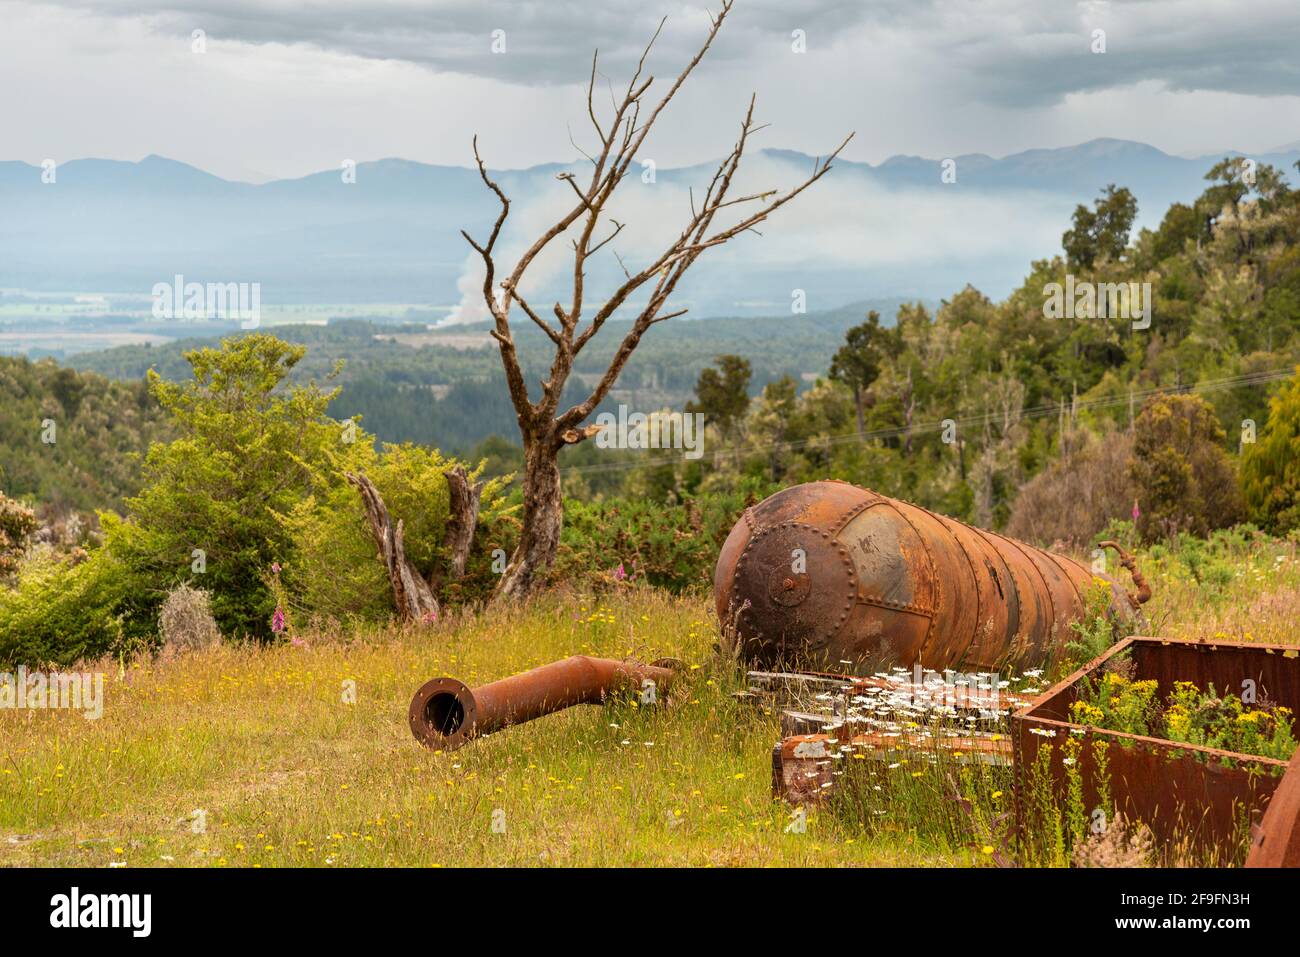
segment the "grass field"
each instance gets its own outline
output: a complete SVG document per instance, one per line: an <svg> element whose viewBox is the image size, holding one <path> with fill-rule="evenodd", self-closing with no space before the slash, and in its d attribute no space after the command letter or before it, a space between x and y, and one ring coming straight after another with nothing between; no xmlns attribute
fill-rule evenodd
<svg viewBox="0 0 1300 957"><path fill-rule="evenodd" d="M779 735L776 721L732 700L737 672L715 663L705 602L644 593L599 605L560 601L396 635L263 649L222 648L164 665L131 667L121 680L109 675L103 718L91 722L72 712L6 712L0 722L6 745L0 787L0 863L154 866L207 865L403 865L949 863L962 856L910 847L906 840L870 846L814 817L804 835L784 834L789 812L770 798L770 748ZM432 754L416 744L406 724L406 707L417 685L435 674L453 674L473 685L574 653L651 658L671 654L695 667L668 706L652 710L627 703L578 708L490 737L452 754ZM191 832L194 810L206 810L206 834ZM505 811L506 833L491 831L493 810ZM356 704L343 703L345 681L355 681Z"/></svg>
<svg viewBox="0 0 1300 957"><path fill-rule="evenodd" d="M778 720L732 698L742 673L712 650L717 637L708 601L636 589L598 600L555 596L526 609L447 617L436 626L404 632L380 629L349 639L313 634L273 648L226 646L175 660L108 668L103 717L92 722L70 711L0 711L0 864L105 866L628 865L959 865L988 862L979 849L949 840L917 819L884 820L868 830L830 812L809 815L806 833L787 833L790 809L770 798L771 747L779 736ZM406 724L406 705L420 682L444 673L478 684L575 653L684 660L691 670L665 706L645 709L629 701L578 708L494 735L451 754L432 754L416 744ZM1293 542L1225 539L1201 557L1183 550L1143 556L1155 593L1151 629L1168 636L1222 636L1298 644L1294 623L1300 610L1300 572ZM491 829L495 810L505 812L505 833ZM348 683L355 682L355 703L346 703Z"/></svg>

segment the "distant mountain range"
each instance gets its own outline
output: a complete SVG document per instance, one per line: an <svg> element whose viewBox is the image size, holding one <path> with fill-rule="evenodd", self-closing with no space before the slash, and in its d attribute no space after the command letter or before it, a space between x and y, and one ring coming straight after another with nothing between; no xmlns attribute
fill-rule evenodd
<svg viewBox="0 0 1300 957"><path fill-rule="evenodd" d="M337 170L261 184L231 182L161 156L150 156L138 163L83 158L58 165L54 183L42 183L42 167L14 161L0 162L0 288L149 295L152 286L180 274L199 282L261 282L263 303L411 302L449 308L475 293L474 264L459 229L483 236L497 208L474 170L391 159L359 164L352 184ZM1190 200L1205 187L1203 176L1226 153L1185 159L1136 142L1097 138L1074 147L1025 151L1001 158L972 154L954 157L957 183L941 183L941 158L895 156L878 165L841 161L826 179L762 227L763 238L747 236L700 266L680 297L695 316L781 314L801 289L811 311L874 297L950 295L968 282L999 297L1023 277L1031 260L1056 253L1071 210L1110 182L1129 187L1139 198L1139 224L1155 225L1171 202ZM641 227L665 237L688 213L688 186L700 196L713 167L702 165L643 174L636 166L623 187L629 237ZM532 238L572 192L556 175L583 165L547 164L492 174L511 198L521 231L506 235L513 243ZM770 149L747 159L755 184L789 186L808 172L814 159L802 153ZM1252 159L1282 168L1295 183L1300 142ZM561 263L552 263L543 277L546 294L558 294L568 280ZM593 267L593 283L612 282L620 273L616 259L607 255ZM620 252L630 264L645 260L652 246L631 240Z"/></svg>

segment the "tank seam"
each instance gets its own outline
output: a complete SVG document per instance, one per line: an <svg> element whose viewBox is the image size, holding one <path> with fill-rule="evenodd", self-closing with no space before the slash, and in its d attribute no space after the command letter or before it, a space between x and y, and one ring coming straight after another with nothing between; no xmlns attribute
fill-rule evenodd
<svg viewBox="0 0 1300 957"><path fill-rule="evenodd" d="M1024 597L1019 588L1014 570L990 536L998 537L996 534L965 523L959 522L986 544L1002 564L1009 584L1016 597L1016 626L1004 651L1004 661L1010 658L1015 649L1016 640L1024 627Z"/></svg>
<svg viewBox="0 0 1300 957"><path fill-rule="evenodd" d="M961 553L966 560L975 594L976 613L975 618L975 627L968 642L956 664L960 665L964 662L977 638L979 633L982 611L980 590L977 571L974 563L964 543L958 538L950 527L946 518L923 507L917 506L922 511L931 516L943 529L956 544Z"/></svg>
<svg viewBox="0 0 1300 957"><path fill-rule="evenodd" d="M1050 607L1050 614L1047 638L1047 644L1050 644L1056 624L1056 607L1050 586L1042 570L1023 546L1014 540L995 532L989 532L1016 548L1026 559L1042 582L1044 591Z"/></svg>
<svg viewBox="0 0 1300 957"><path fill-rule="evenodd" d="M933 634L938 610L942 605L940 590L942 586L936 571L933 555L930 548L925 539L908 516L899 509L896 503L909 504L899 499L888 503L893 510L909 527L920 543L925 555L930 575L933 609L928 613L927 632L918 651L918 660L921 653L930 642Z"/></svg>
<svg viewBox="0 0 1300 957"><path fill-rule="evenodd" d="M1063 576L1071 586L1079 603L1080 608L1086 611L1086 603L1082 593L1062 563L1065 557L1056 555L1049 550L1042 550L1044 554L1048 556L1058 568Z"/></svg>

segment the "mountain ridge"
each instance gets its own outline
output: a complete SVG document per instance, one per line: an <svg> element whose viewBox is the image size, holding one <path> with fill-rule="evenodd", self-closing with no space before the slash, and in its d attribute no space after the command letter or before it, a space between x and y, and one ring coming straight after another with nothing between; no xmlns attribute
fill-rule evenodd
<svg viewBox="0 0 1300 957"><path fill-rule="evenodd" d="M1227 156L1248 156L1269 160L1295 153L1300 160L1300 140L1259 152L1240 151L1234 148L1188 155L1172 154L1140 141L1109 137L1097 137L1071 145L1058 147L1035 147L995 157L986 153L967 153L949 157L933 157L902 153L892 154L876 164L861 160L837 159L836 164L875 171L912 163L939 164L945 160L1007 163L1032 157L1071 155L1111 156L1120 151L1194 164L1213 163ZM89 163L126 167L180 167L229 185L259 188L339 175L341 170L321 169L295 176L273 177L258 183L219 176L194 164L151 152L137 161L93 156L85 156L59 162L58 169ZM474 167L451 164L428 163L399 156L388 156L356 163L357 170L408 167L439 171L460 171L478 175ZM488 167L491 174L520 174L555 171L581 165L581 156L569 161L549 161L526 167ZM792 149L772 147L754 151L759 155L812 161L820 155ZM38 175L43 167L22 160L0 159L0 172L6 167L21 167ZM717 160L669 168L675 170L708 167Z"/></svg>
<svg viewBox="0 0 1300 957"><path fill-rule="evenodd" d="M258 184L227 180L180 161L153 154L136 161L81 158L57 166L54 184L42 183L41 167L14 160L0 162L0 287L40 292L109 293L148 298L154 285L180 274L196 282L260 282L263 303L421 303L445 316L469 318L455 306L475 301L477 258L459 233L482 234L495 220L497 204L474 168L426 164L394 157L357 164L355 182L346 183L342 168ZM970 283L997 297L1021 281L1024 262L1054 254L1075 204L1090 202L1109 182L1129 187L1139 199L1138 226L1154 226L1172 201L1190 201L1204 189L1204 174L1222 155L1183 159L1135 141L1098 138L1074 146L1025 150L997 158L975 153L956 156L956 183L942 182L940 160L898 155L876 165L843 159L817 187L777 214L773 229L739 239L701 259L674 295L695 316L771 313L788 309L801 292L810 310L874 297L940 298ZM616 200L632 206L634 226L619 243L618 253L633 263L654 254L652 232L673 230L712 176L712 164L657 169L651 181L635 167ZM513 200L504 250L520 240L510 229L537 231L563 199L555 174L585 166L550 162L523 169L490 171ZM768 149L746 158L736 193L793 185L808 174L815 157L797 151ZM590 264L592 290L620 281L619 265L608 252ZM564 269L542 276L539 297L560 296ZM1294 177L1299 153L1257 155ZM644 191L652 180L669 189L649 200Z"/></svg>

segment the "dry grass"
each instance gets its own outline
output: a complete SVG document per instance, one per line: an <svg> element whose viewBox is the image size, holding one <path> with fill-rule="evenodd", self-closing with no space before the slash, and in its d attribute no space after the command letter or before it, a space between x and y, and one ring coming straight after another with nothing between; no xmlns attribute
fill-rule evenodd
<svg viewBox="0 0 1300 957"><path fill-rule="evenodd" d="M1300 562L1296 541L1260 538L1241 542L1226 536L1202 554L1198 547L1158 548L1140 557L1140 565L1153 584L1153 598L1147 609L1153 635L1178 638L1199 638L1295 645L1300 644Z"/></svg>
<svg viewBox="0 0 1300 957"><path fill-rule="evenodd" d="M162 656L168 658L213 645L221 639L218 628L210 607L210 597L207 591L192 588L183 583L174 588L163 603L159 615L159 630L163 639Z"/></svg>

